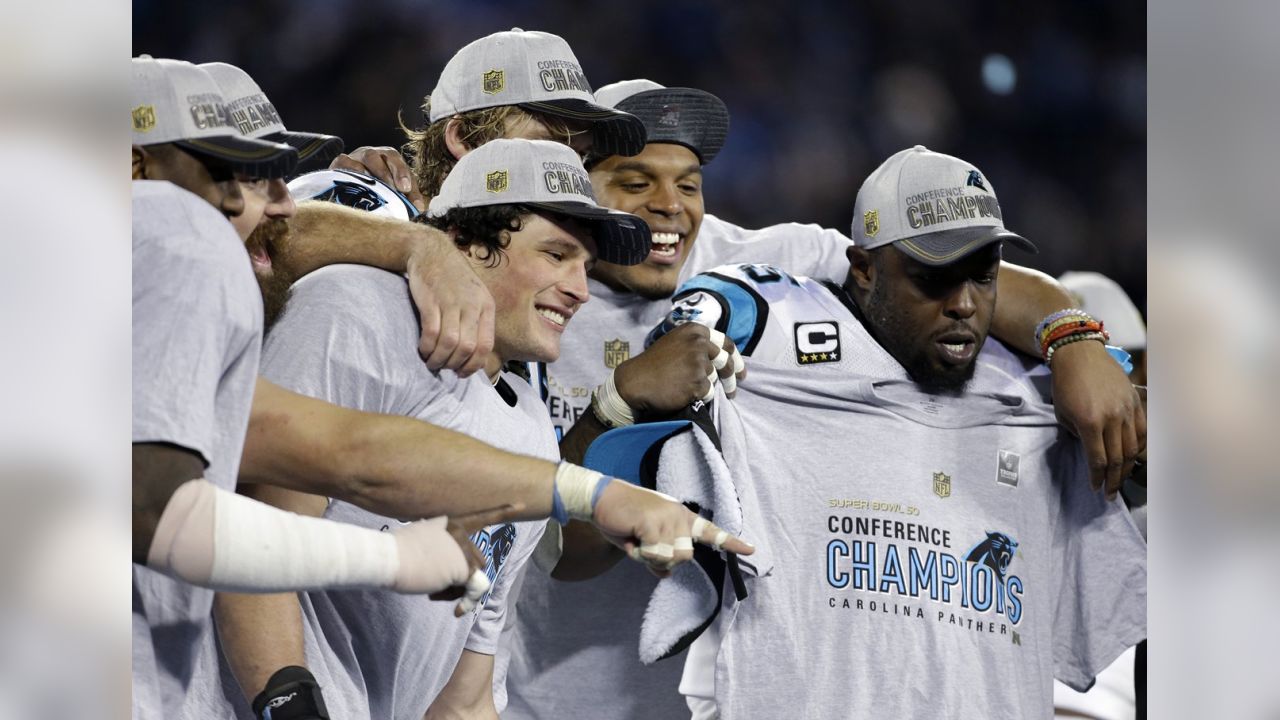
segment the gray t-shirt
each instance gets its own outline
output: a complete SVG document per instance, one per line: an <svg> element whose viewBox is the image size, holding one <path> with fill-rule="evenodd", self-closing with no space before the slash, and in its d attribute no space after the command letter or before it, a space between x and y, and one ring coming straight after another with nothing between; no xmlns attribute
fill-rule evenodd
<svg viewBox="0 0 1280 720"><path fill-rule="evenodd" d="M312 273L294 285L287 309L264 343L263 377L294 391L360 410L415 417L468 435L505 450L550 460L559 459L554 435L538 393L517 375L505 374L496 389L482 372L463 380L451 371L431 372L417 353L419 327L404 277L362 266L334 265ZM546 527L541 521L492 525L473 536L488 561L487 571L495 584L477 611L459 620L453 617L454 603L383 591L346 591L301 593L308 665L320 684L333 718L420 718L448 680L463 650L494 655L505 615L514 598L513 582ZM232 706L241 717L248 708L224 660L220 675L222 685L188 705L188 717L224 717ZM396 528L402 521L370 513L343 501L330 501L323 517L384 531Z"/></svg>
<svg viewBox="0 0 1280 720"><path fill-rule="evenodd" d="M1145 544L1123 506L1090 491L1080 443L1059 429L1047 400L1044 369L988 339L972 381L963 396L928 395L911 382L833 291L813 281L763 269L718 268L710 280L693 281L675 312L711 307L693 294L740 288L767 302L763 317L735 325L735 313L747 303L717 302L720 326L734 328L753 349L750 379L718 413L722 447L741 500L745 536L757 544L746 600L730 607L718 621L723 639L715 668L715 698L723 719L778 717L823 718L842 716L1024 718L1050 715L1054 676L1076 687L1086 687L1101 668L1145 636Z"/></svg>
<svg viewBox="0 0 1280 720"><path fill-rule="evenodd" d="M225 490L234 488L258 369L263 319L260 296L245 249L227 219L206 201L167 182L139 181L132 182L133 252L132 443L169 443L199 454L206 466L204 478ZM207 628L213 593L133 564L133 718L172 717L191 680L196 649Z"/></svg>
<svg viewBox="0 0 1280 720"><path fill-rule="evenodd" d="M617 718L668 718L689 712L677 692L683 655L646 667L638 661L637 637L646 602L658 581L638 563L623 561L601 577L582 582L562 583L531 567L524 585L509 659L503 651L497 659L500 667L507 663L507 718L568 717ZM561 359L548 367L548 408L559 433L566 432L589 405L591 391L605 379L610 369L642 350L646 334L666 316L671 304L616 291L594 280L590 282L591 301L580 307L563 339ZM684 278L725 262L774 262L795 272L839 279L846 275L848 239L837 232L812 225L786 224L749 231L707 214L680 277Z"/></svg>

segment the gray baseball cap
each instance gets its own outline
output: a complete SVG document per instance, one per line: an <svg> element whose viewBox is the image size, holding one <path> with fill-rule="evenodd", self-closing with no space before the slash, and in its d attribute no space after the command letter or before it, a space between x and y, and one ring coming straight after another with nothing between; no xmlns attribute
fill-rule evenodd
<svg viewBox="0 0 1280 720"><path fill-rule="evenodd" d="M934 152L918 145L892 155L865 180L858 192L855 204L852 234L855 246L871 249L892 243L900 250L922 263L935 266L948 265L993 242L1003 241L1033 253L1038 252L1032 242L1003 228L1001 211L992 185L974 166L956 157Z"/></svg>
<svg viewBox="0 0 1280 720"><path fill-rule="evenodd" d="M445 179L439 192L431 199L426 215L439 218L452 209L496 205L523 205L555 214L573 217L591 223L600 261L623 265L632 265L642 262L649 254L651 247L650 229L644 221L636 216L602 207L595 200L589 177L576 152L564 144L542 140L500 139L485 144L463 156Z"/></svg>
<svg viewBox="0 0 1280 720"><path fill-rule="evenodd" d="M226 99L232 121L244 136L291 145L298 152L298 172L323 168L344 149L342 138L331 135L287 130L277 110L250 75L239 67L224 62L212 62L198 65L214 78Z"/></svg>
<svg viewBox="0 0 1280 720"><path fill-rule="evenodd" d="M703 165L710 163L724 145L729 127L729 114L726 106L716 95L697 89L678 87L668 88L647 79L636 79L623 81L604 86L595 93L596 101L603 106L627 112L641 119L645 127L648 143L671 143L685 146L695 153Z"/></svg>
<svg viewBox="0 0 1280 720"><path fill-rule="evenodd" d="M598 154L635 155L642 151L645 143L645 128L640 120L628 114L597 104L581 67L568 44L557 35L514 28L510 31L495 33L470 43L457 52L446 65L430 98L429 121L433 123L460 113L486 108L513 105L525 110L588 123L592 127L593 151Z"/></svg>
<svg viewBox="0 0 1280 720"><path fill-rule="evenodd" d="M173 143L197 155L210 157L225 162L237 171L258 177L285 177L297 164L297 151L289 145L243 136L232 122L225 98L213 77L200 67L184 61L154 58L144 55L132 59L131 88L132 143L138 145Z"/></svg>

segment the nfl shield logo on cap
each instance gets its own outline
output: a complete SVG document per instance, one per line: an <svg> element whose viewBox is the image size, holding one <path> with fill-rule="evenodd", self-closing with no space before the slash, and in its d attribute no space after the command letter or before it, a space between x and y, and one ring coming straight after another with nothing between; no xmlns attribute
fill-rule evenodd
<svg viewBox="0 0 1280 720"><path fill-rule="evenodd" d="M156 117L154 105L147 104L136 107L132 112L132 121L134 130L140 132L148 132L155 128L156 124Z"/></svg>
<svg viewBox="0 0 1280 720"><path fill-rule="evenodd" d="M487 192L496 193L500 193L506 190L508 186L508 173L505 169L491 172L486 175L486 188Z"/></svg>
<svg viewBox="0 0 1280 720"><path fill-rule="evenodd" d="M867 237L874 237L879 230L879 221L878 210L869 210L864 213L864 230Z"/></svg>
<svg viewBox="0 0 1280 720"><path fill-rule="evenodd" d="M483 74L482 85L482 92L490 95L498 93L504 89L505 85L504 71L497 69L487 71Z"/></svg>

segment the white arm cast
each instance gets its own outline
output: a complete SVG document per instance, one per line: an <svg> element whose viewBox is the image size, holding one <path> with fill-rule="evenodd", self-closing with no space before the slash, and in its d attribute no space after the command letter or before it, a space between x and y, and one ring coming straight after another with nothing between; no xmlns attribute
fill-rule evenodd
<svg viewBox="0 0 1280 720"><path fill-rule="evenodd" d="M161 516L148 555L148 567L199 586L234 592L273 592L330 588L387 588L408 593L430 593L466 583L470 572L463 551L445 528L446 517L420 521L388 533L291 513L219 488L201 478L185 483L174 492Z"/></svg>

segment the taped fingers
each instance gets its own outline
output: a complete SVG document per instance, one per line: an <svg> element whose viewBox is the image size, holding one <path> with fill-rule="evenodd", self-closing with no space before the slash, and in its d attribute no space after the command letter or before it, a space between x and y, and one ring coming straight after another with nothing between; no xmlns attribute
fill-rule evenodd
<svg viewBox="0 0 1280 720"><path fill-rule="evenodd" d="M709 545L717 551L721 550L724 543L729 537L729 533L715 526L701 516L697 516L691 526L691 540L697 537L701 543ZM711 540L707 539L710 534Z"/></svg>
<svg viewBox="0 0 1280 720"><path fill-rule="evenodd" d="M737 377L734 373L730 373L720 379L723 384L726 396L731 397L736 393Z"/></svg>
<svg viewBox="0 0 1280 720"><path fill-rule="evenodd" d="M691 526L691 536L695 538L700 538L710 523L707 519L701 516L697 516Z"/></svg>
<svg viewBox="0 0 1280 720"><path fill-rule="evenodd" d="M712 329L709 333L709 341L717 348L718 352L712 359L713 366L718 371L726 367L730 362L731 358L730 354L725 348L725 335L718 331Z"/></svg>
<svg viewBox="0 0 1280 720"><path fill-rule="evenodd" d="M646 561L658 563L668 562L674 558L674 547L671 543L661 543L643 544L639 547L640 554Z"/></svg>
<svg viewBox="0 0 1280 720"><path fill-rule="evenodd" d="M471 597L477 600L485 594L491 587L491 582L484 570L477 568L471 575L466 584L466 596Z"/></svg>
<svg viewBox="0 0 1280 720"><path fill-rule="evenodd" d="M723 550L740 554L748 555L754 552L754 547L750 544L733 535L700 517L692 524L691 531L695 541L709 546L718 551Z"/></svg>
<svg viewBox="0 0 1280 720"><path fill-rule="evenodd" d="M714 369L707 375L708 388L701 397L700 399L705 402L710 402L714 397L714 390L716 382L718 378L718 372Z"/></svg>
<svg viewBox="0 0 1280 720"><path fill-rule="evenodd" d="M711 330L708 339L718 347L719 351L713 360L713 366L717 371L717 375L724 386L726 395L731 396L736 392L737 381L745 369L745 363L735 344L719 331Z"/></svg>
<svg viewBox="0 0 1280 720"><path fill-rule="evenodd" d="M651 554L646 554L655 546L649 545L644 546L634 546L626 553L631 559L643 565L654 574L659 577L666 577L676 563L674 546L669 546L672 555L665 557L658 556Z"/></svg>
<svg viewBox="0 0 1280 720"><path fill-rule="evenodd" d="M455 611L455 616L459 617L473 611L477 606L481 597L490 589L491 583L483 569L475 569L467 581L464 595L460 600Z"/></svg>

